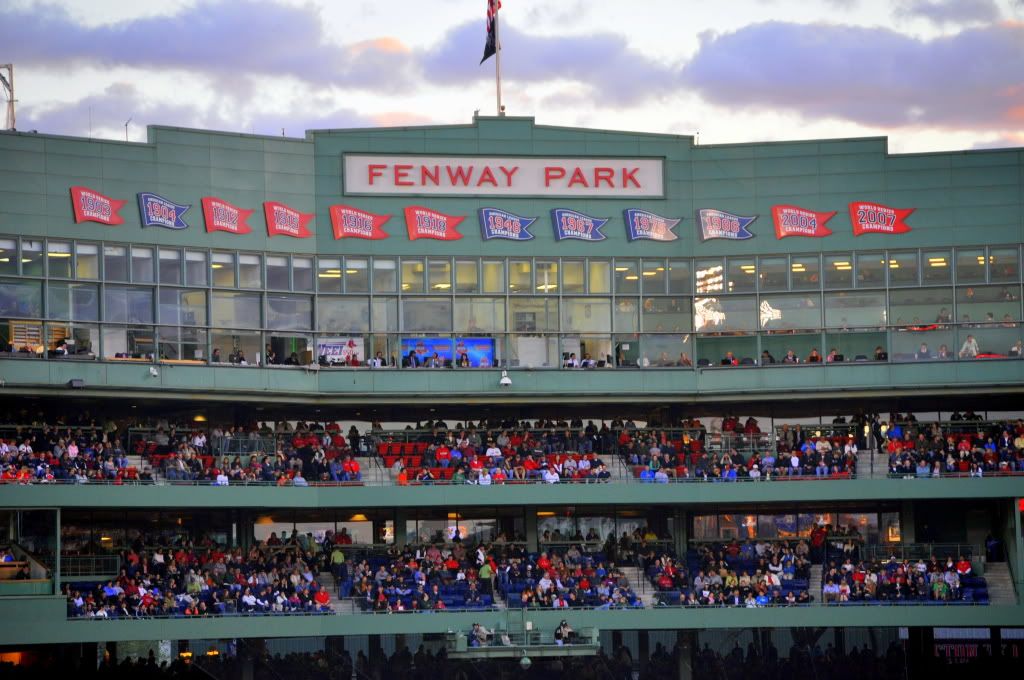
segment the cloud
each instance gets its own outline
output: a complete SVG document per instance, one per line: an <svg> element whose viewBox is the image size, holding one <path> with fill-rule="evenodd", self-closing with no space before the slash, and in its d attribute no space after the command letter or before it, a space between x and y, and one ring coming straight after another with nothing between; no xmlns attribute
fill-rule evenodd
<svg viewBox="0 0 1024 680"><path fill-rule="evenodd" d="M886 28L768 22L751 25L727 34L702 36L701 48L683 70L683 83L712 103L739 109L766 108L800 113L806 118L839 118L875 127L923 126L963 129L1018 130L1023 125L1018 112L1024 112L1024 23L1010 22L964 30L958 34L922 41Z"/></svg>
<svg viewBox="0 0 1024 680"><path fill-rule="evenodd" d="M995 0L900 0L896 5L894 13L897 17L918 18L925 19L937 25L954 24L987 23L997 21L1000 17L1000 11Z"/></svg>

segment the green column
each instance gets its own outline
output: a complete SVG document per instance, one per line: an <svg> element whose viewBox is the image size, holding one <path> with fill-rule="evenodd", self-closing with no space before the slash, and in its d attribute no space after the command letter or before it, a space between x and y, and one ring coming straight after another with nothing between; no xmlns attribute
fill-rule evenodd
<svg viewBox="0 0 1024 680"><path fill-rule="evenodd" d="M408 518L408 511L403 508L396 508L394 514L394 523L393 527L394 543L396 547L404 547L407 543L406 523Z"/></svg>
<svg viewBox="0 0 1024 680"><path fill-rule="evenodd" d="M903 544L916 543L915 534L915 509L912 501L906 500L902 502L900 513L900 528Z"/></svg>
<svg viewBox="0 0 1024 680"><path fill-rule="evenodd" d="M61 559L61 508L55 509L55 538L53 578L53 593L58 596L61 591L61 573L60 569Z"/></svg>
<svg viewBox="0 0 1024 680"><path fill-rule="evenodd" d="M537 517L535 508L525 508L525 514L524 521L527 546L527 550L533 552L539 551L539 542Z"/></svg>

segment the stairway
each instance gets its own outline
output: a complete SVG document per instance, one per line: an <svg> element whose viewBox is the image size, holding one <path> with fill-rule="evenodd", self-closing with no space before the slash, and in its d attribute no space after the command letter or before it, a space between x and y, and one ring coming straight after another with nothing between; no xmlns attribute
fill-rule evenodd
<svg viewBox="0 0 1024 680"><path fill-rule="evenodd" d="M810 575L808 589L808 593L813 599L814 603L820 603L822 596L822 581L824 564L816 565L811 564Z"/></svg>
<svg viewBox="0 0 1024 680"><path fill-rule="evenodd" d="M644 576L638 567L634 566L619 566L618 568L628 580L629 584L633 590L640 598L644 608L652 608L656 605L655 588Z"/></svg>
<svg viewBox="0 0 1024 680"><path fill-rule="evenodd" d="M857 466L858 470L858 477L864 479L886 479L888 475L889 454L884 451L870 452L863 454L859 457Z"/></svg>
<svg viewBox="0 0 1024 680"><path fill-rule="evenodd" d="M1016 606L1018 601L1007 562L988 562L985 566L984 577L986 581L991 605Z"/></svg>

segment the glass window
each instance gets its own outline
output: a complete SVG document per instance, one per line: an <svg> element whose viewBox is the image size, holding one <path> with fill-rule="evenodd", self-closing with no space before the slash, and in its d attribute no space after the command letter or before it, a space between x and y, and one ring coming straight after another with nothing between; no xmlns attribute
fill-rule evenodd
<svg viewBox="0 0 1024 680"><path fill-rule="evenodd" d="M922 278L925 285L934 284L946 284L951 283L951 277L952 267L950 266L951 258L951 254L949 250L932 250L923 252Z"/></svg>
<svg viewBox="0 0 1024 680"><path fill-rule="evenodd" d="M436 294L450 292L452 286L451 271L451 261L447 259L428 259L429 292Z"/></svg>
<svg viewBox="0 0 1024 680"><path fill-rule="evenodd" d="M402 271L401 280L401 288L402 292L407 294L424 292L424 280L425 268L422 260L411 260L403 258L401 262Z"/></svg>
<svg viewBox="0 0 1024 680"><path fill-rule="evenodd" d="M266 260L267 284L267 289L286 290L290 289L289 281L288 260L287 256L277 256L267 255Z"/></svg>
<svg viewBox="0 0 1024 680"><path fill-rule="evenodd" d="M861 288L882 287L886 286L885 259L884 254L880 253L856 253L856 266L857 286Z"/></svg>
<svg viewBox="0 0 1024 680"><path fill-rule="evenodd" d="M563 294L581 294L586 292L585 283L585 262L581 260L562 260L562 290Z"/></svg>
<svg viewBox="0 0 1024 680"><path fill-rule="evenodd" d="M368 293L370 285L369 262L366 258L346 258L345 263L345 288L347 293Z"/></svg>
<svg viewBox="0 0 1024 680"><path fill-rule="evenodd" d="M1020 280L1019 264L1019 255L1017 247L1006 247L998 248L992 247L989 251L990 280L993 282L1016 282Z"/></svg>
<svg viewBox="0 0 1024 680"><path fill-rule="evenodd" d="M753 331L759 326L755 306L755 298L751 296L730 296L728 297L707 297L694 299L694 324L697 332Z"/></svg>
<svg viewBox="0 0 1024 680"><path fill-rule="evenodd" d="M217 291L213 293L211 309L211 325L222 328L238 328L261 329L261 296L257 293L247 293L223 291Z"/></svg>
<svg viewBox="0 0 1024 680"><path fill-rule="evenodd" d="M403 331L408 332L445 332L451 330L452 322L452 299L440 298L417 298L402 300L402 311Z"/></svg>
<svg viewBox="0 0 1024 680"><path fill-rule="evenodd" d="M173 288L161 288L159 295L159 323L166 324L192 326L201 326L206 325L207 313L205 291Z"/></svg>
<svg viewBox="0 0 1024 680"><path fill-rule="evenodd" d="M18 275L18 263L17 241L14 239L0 239L0 275Z"/></svg>
<svg viewBox="0 0 1024 680"><path fill-rule="evenodd" d="M816 290L820 288L820 259L818 255L811 255L809 256L793 256L791 259L791 290Z"/></svg>
<svg viewBox="0 0 1024 680"><path fill-rule="evenodd" d="M762 329L771 331L782 330L812 330L819 329L822 324L822 315L819 295L798 294L790 295L774 294L770 295L762 295L759 310L759 322Z"/></svg>
<svg viewBox="0 0 1024 680"><path fill-rule="evenodd" d="M302 292L311 292L314 290L312 269L314 264L311 257L292 257L292 281L294 290Z"/></svg>
<svg viewBox="0 0 1024 680"><path fill-rule="evenodd" d="M611 301L606 298L565 298L562 302L562 331L566 333L587 332L611 332Z"/></svg>
<svg viewBox="0 0 1024 680"><path fill-rule="evenodd" d="M77 321L97 321L99 317L99 298L98 287L94 284L77 284L53 282L49 282L47 287L48 293L48 302L47 317L55 319Z"/></svg>
<svg viewBox="0 0 1024 680"><path fill-rule="evenodd" d="M128 281L127 253L127 248L123 246L103 246L104 260L104 279L110 281Z"/></svg>
<svg viewBox="0 0 1024 680"><path fill-rule="evenodd" d="M391 298L373 297L371 305L371 309L372 317L371 321L373 331L378 333L391 332L396 332L399 330L398 317L398 302L397 298Z"/></svg>
<svg viewBox="0 0 1024 680"><path fill-rule="evenodd" d="M454 309L454 327L457 332L479 333L486 332L504 332L506 327L505 298L456 298Z"/></svg>
<svg viewBox="0 0 1024 680"><path fill-rule="evenodd" d="M236 284L235 257L234 253L220 252L213 252L212 257L213 286L217 287L234 288Z"/></svg>
<svg viewBox="0 0 1024 680"><path fill-rule="evenodd" d="M979 248L977 249L957 249L956 254L956 279L957 283L985 283L985 254L984 249Z"/></svg>
<svg viewBox="0 0 1024 680"><path fill-rule="evenodd" d="M153 323L153 292L151 288L132 288L117 286L106 286L104 296L103 317L105 321L132 323Z"/></svg>
<svg viewBox="0 0 1024 680"><path fill-rule="evenodd" d="M455 279L456 277L455 290L458 293L475 293L479 292L479 283L478 260L456 260L455 267Z"/></svg>
<svg viewBox="0 0 1024 680"><path fill-rule="evenodd" d="M616 294L636 294L640 290L638 265L636 261L616 258L614 270L615 272L615 290Z"/></svg>
<svg viewBox="0 0 1024 680"><path fill-rule="evenodd" d="M729 258L728 263L726 288L728 292L754 292L756 281L756 266L753 258Z"/></svg>
<svg viewBox="0 0 1024 680"><path fill-rule="evenodd" d="M161 248L159 251L159 279L161 284L167 284L180 285L182 281L182 271L181 252L178 250Z"/></svg>
<svg viewBox="0 0 1024 680"><path fill-rule="evenodd" d="M312 328L312 296L275 294L267 294L266 328L274 330L307 330Z"/></svg>
<svg viewBox="0 0 1024 680"><path fill-rule="evenodd" d="M42 241L30 240L22 240L21 257L22 274L26 276L43 276L43 245Z"/></svg>
<svg viewBox="0 0 1024 680"><path fill-rule="evenodd" d="M675 297L654 297L644 299L642 310L642 327L645 332L678 332L689 333L692 329L691 323L692 303L689 298Z"/></svg>
<svg viewBox="0 0 1024 680"><path fill-rule="evenodd" d="M42 296L42 282L34 281L0 280L0 317L37 318L41 318L43 313Z"/></svg>
<svg viewBox="0 0 1024 680"><path fill-rule="evenodd" d="M558 301L554 298L517 298L509 301L510 318L513 331L525 333L550 332L558 330Z"/></svg>
<svg viewBox="0 0 1024 680"><path fill-rule="evenodd" d="M824 281L826 288L832 289L841 288L851 288L853 285L853 259L852 255L848 253L840 254L826 255L825 260Z"/></svg>
<svg viewBox="0 0 1024 680"><path fill-rule="evenodd" d="M397 291L398 285L397 267L394 259L386 258L374 258L373 263L373 288L375 293L393 293Z"/></svg>
<svg viewBox="0 0 1024 680"><path fill-rule="evenodd" d="M665 263L663 260L644 260L642 263L641 276L642 276L641 283L644 295L653 294L665 294L666 290L666 281L667 277Z"/></svg>
<svg viewBox="0 0 1024 680"><path fill-rule="evenodd" d="M262 288L261 256L256 254L240 254L238 258L239 264L239 288Z"/></svg>
<svg viewBox="0 0 1024 680"><path fill-rule="evenodd" d="M826 293L825 298L825 321L828 328L848 329L861 328L879 328L887 325L886 302L885 293L881 291L875 292L844 292Z"/></svg>
<svg viewBox="0 0 1024 680"><path fill-rule="evenodd" d="M133 282L149 283L154 281L154 255L153 248L134 246L131 249L131 276Z"/></svg>
<svg viewBox="0 0 1024 680"><path fill-rule="evenodd" d="M533 294L532 281L532 263L527 260L511 260L509 267L509 292L512 294Z"/></svg>
<svg viewBox="0 0 1024 680"><path fill-rule="evenodd" d="M668 275L669 294L688 294L692 292L691 269L690 260L669 260Z"/></svg>
<svg viewBox="0 0 1024 680"><path fill-rule="evenodd" d="M788 289L788 258L784 257L759 257L758 270L759 287L761 291L784 291Z"/></svg>
<svg viewBox="0 0 1024 680"><path fill-rule="evenodd" d="M637 332L640 330L639 323L639 298L626 298L618 297L615 302L614 311L614 328L617 333L630 332Z"/></svg>
<svg viewBox="0 0 1024 680"><path fill-rule="evenodd" d="M185 253L185 281L186 285L195 286L206 286L208 282L208 276L207 253L203 251L197 251L187 250Z"/></svg>
<svg viewBox="0 0 1024 680"><path fill-rule="evenodd" d="M890 292L890 309L889 318L894 326L924 326L936 323L952 323L953 297L952 288L916 288L907 290L894 290Z"/></svg>
<svg viewBox="0 0 1024 680"><path fill-rule="evenodd" d="M342 281L341 260L332 258L318 258L318 288L320 292L333 293L342 293Z"/></svg>
<svg viewBox="0 0 1024 680"><path fill-rule="evenodd" d="M537 294L557 294L558 290L558 263L554 261L548 261L538 260L536 263L536 288Z"/></svg>
<svg viewBox="0 0 1024 680"><path fill-rule="evenodd" d="M73 276L72 267L73 264L72 259L71 244L67 242L48 241L47 246L47 263L49 276L60 278L70 278Z"/></svg>
<svg viewBox="0 0 1024 680"><path fill-rule="evenodd" d="M608 260L590 260L588 264L589 278L589 292L592 294L611 294L611 262Z"/></svg>
<svg viewBox="0 0 1024 680"><path fill-rule="evenodd" d="M890 252L888 264L890 285L895 286L914 286L918 285L918 251L903 251L901 252Z"/></svg>
<svg viewBox="0 0 1024 680"><path fill-rule="evenodd" d="M482 263L482 285L481 292L486 293L497 293L504 294L506 291L504 271L505 265L503 260L484 260Z"/></svg>
<svg viewBox="0 0 1024 680"><path fill-rule="evenodd" d="M724 290L724 270L721 259L714 260L697 260L695 266L696 293L703 294L721 292Z"/></svg>
<svg viewBox="0 0 1024 680"><path fill-rule="evenodd" d="M969 286L956 289L957 313L961 323L983 324L993 327L1005 324L1020 320L1021 316L1021 304L1017 286Z"/></svg>
<svg viewBox="0 0 1024 680"><path fill-rule="evenodd" d="M370 331L369 299L365 297L322 297L317 298L317 329L322 331L349 332L356 333Z"/></svg>

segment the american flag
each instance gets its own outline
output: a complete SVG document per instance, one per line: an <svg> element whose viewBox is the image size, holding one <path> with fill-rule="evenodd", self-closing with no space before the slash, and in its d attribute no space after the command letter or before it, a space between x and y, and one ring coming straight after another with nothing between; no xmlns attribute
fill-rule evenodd
<svg viewBox="0 0 1024 680"><path fill-rule="evenodd" d="M492 56L496 54L498 47L496 43L496 26L498 18L497 14L501 6L500 0L488 0L486 17L487 21L486 25L487 31L484 53L480 63L482 63Z"/></svg>

